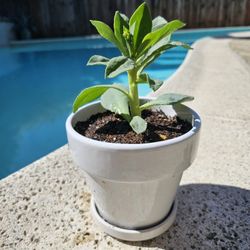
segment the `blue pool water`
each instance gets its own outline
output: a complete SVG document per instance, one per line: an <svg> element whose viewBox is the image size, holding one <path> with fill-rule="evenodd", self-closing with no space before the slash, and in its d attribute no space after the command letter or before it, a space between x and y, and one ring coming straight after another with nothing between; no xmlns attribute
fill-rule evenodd
<svg viewBox="0 0 250 250"><path fill-rule="evenodd" d="M104 70L102 66L89 67L85 66L88 59L91 55L96 54L112 57L119 54L114 47L107 42L99 38L78 38L80 39L59 40L36 43L30 42L18 44L9 48L0 48L0 105L1 109L0 124L0 179L14 172L37 159L45 155L66 143L66 137L64 125L66 118L71 111L71 106L74 99L81 89L100 83L106 83L117 82L126 83L126 75L119 76L115 79L104 80L103 77ZM186 55L186 50L179 48L171 50L164 54L153 64L147 69L153 78L164 79L168 78L179 67ZM206 29L198 30L182 31L176 34L174 39L191 43L200 38L207 36L223 36L230 32L250 30L250 26L240 28ZM145 95L149 93L150 89L146 85L140 87L140 95Z"/></svg>

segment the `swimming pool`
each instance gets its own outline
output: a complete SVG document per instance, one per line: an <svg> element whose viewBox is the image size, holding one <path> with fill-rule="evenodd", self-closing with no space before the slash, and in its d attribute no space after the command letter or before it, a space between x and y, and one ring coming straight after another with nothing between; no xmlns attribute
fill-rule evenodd
<svg viewBox="0 0 250 250"><path fill-rule="evenodd" d="M105 83L118 82L127 83L125 74L114 79L103 80L104 68L100 66L92 67L85 66L89 57L94 54L100 54L111 58L119 53L107 42L99 38L75 38L50 41L32 42L18 43L9 48L0 48L0 103L1 107L0 126L0 179L18 170L28 164L52 151L66 143L66 137L64 125L66 118L71 111L71 106L74 99L81 89L99 83ZM149 67L148 71L152 77L160 79L165 79L175 72L184 59L186 54L186 50L179 48L171 50L164 54L153 64ZM240 28L205 29L181 31L176 34L174 39L190 43L190 44L200 38L207 36L223 36L231 32L249 31L250 27L239 27ZM140 95L147 95L150 90L146 85L140 87Z"/></svg>

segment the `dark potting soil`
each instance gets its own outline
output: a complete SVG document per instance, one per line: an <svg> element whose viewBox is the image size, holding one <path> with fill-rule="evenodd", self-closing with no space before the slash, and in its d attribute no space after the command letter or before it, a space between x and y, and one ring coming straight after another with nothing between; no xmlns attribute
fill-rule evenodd
<svg viewBox="0 0 250 250"><path fill-rule="evenodd" d="M86 121L81 122L77 122L74 128L77 132L86 137L100 141L115 143L140 144L161 141L174 138L184 134L190 130L192 126L189 122L182 120L176 116L174 117L166 116L162 111L158 111L144 110L142 113L142 117L148 122L147 129L144 133L140 134L136 134L132 129L127 121L120 116L115 114L108 111L101 113L93 115Z"/></svg>

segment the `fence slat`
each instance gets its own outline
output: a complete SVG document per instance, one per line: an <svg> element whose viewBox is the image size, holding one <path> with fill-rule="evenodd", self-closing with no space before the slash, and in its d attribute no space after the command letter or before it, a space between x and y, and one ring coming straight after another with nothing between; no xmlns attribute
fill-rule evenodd
<svg viewBox="0 0 250 250"><path fill-rule="evenodd" d="M100 19L111 25L113 21L113 15L116 9L130 16L134 9L144 0L52 0L35 1L33 0L0 0L0 17L8 17L17 23L17 27L25 29L29 29L33 37L52 37L75 36L91 34L95 33L95 29L90 24L89 19ZM152 17L160 15L164 16L167 20L180 19L187 23L188 28L216 27L233 26L245 26L250 25L250 0L145 0L149 5L152 11Z"/></svg>

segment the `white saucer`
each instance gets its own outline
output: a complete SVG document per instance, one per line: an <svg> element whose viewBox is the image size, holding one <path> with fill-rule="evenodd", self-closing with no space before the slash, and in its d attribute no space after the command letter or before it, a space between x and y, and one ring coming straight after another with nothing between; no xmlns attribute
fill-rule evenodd
<svg viewBox="0 0 250 250"><path fill-rule="evenodd" d="M175 219L177 210L177 203L175 200L168 214L165 219L158 224L151 227L140 229L127 229L116 226L111 224L102 218L100 215L93 199L91 201L91 209L92 215L95 221L104 232L118 239L124 240L127 241L142 241L151 239L156 237L165 232L173 223Z"/></svg>

